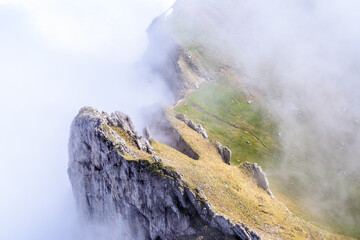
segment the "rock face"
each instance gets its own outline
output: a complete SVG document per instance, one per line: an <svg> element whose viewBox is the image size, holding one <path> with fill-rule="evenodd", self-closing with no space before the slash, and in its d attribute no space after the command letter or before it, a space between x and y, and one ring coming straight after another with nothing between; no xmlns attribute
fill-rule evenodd
<svg viewBox="0 0 360 240"><path fill-rule="evenodd" d="M163 110L160 110L160 111L156 113L157 117L153 118L150 127L151 131L154 133L154 137L162 142L175 149L195 160L199 160L199 155L186 143L178 130L174 129L170 123L167 119Z"/></svg>
<svg viewBox="0 0 360 240"><path fill-rule="evenodd" d="M69 145L69 165L68 172L79 212L85 220L95 223L102 223L115 220L120 215L127 221L131 229L132 239L195 239L199 238L204 239L261 239L258 235L242 224L234 224L224 217L215 213L200 189L190 189L179 174L170 168L164 165L159 157L153 156L147 159L139 160L139 156L127 143L113 128L120 128L131 136L130 141L137 140L143 144L137 148L150 155L153 151L148 141L137 134L131 121L125 114L117 113L109 115L90 108L82 108L72 124Z"/></svg>
<svg viewBox="0 0 360 240"><path fill-rule="evenodd" d="M203 128L201 124L195 124L192 120L188 120L186 116L183 114L179 114L175 117L178 119L182 121L186 124L192 129L197 132L203 137L207 140L208 140L208 136L205 129Z"/></svg>
<svg viewBox="0 0 360 240"><path fill-rule="evenodd" d="M138 149L144 151L148 153L153 153L153 149L150 144L148 140L138 134L131 119L125 114L121 112L118 111L109 115L103 112L102 114L106 120L107 121L107 125L116 127L120 127L122 129L127 132L137 145Z"/></svg>
<svg viewBox="0 0 360 240"><path fill-rule="evenodd" d="M267 179L266 174L262 169L261 167L257 165L257 163L252 164L247 162L246 161L243 165L251 172L257 183L259 187L260 187L266 191L267 191L269 195L273 198L274 198L274 196L270 189L268 180Z"/></svg>
<svg viewBox="0 0 360 240"><path fill-rule="evenodd" d="M147 140L151 141L152 137L151 132L150 134L150 130L148 126L146 126L143 131L144 135Z"/></svg>
<svg viewBox="0 0 360 240"><path fill-rule="evenodd" d="M149 66L153 74L157 75L162 79L163 79L173 93L176 100L182 99L188 90L198 89L200 82L210 81L214 78L206 72L200 70L196 63L193 60L191 54L187 53L185 49L181 47L165 29L166 22L167 20L166 13L165 13L154 19L147 30L147 34L149 39L149 45L143 57L143 61L145 65ZM189 70L191 77L185 75L185 68ZM193 78L197 79L195 82Z"/></svg>
<svg viewBox="0 0 360 240"><path fill-rule="evenodd" d="M153 72L161 77L166 82L170 89L174 94L176 99L180 99L183 97L184 91L187 87L186 84L181 75L181 68L177 65L182 49L174 40L171 36L166 33L163 28L163 22L165 19L163 15L161 15L153 20L153 21L147 30L147 32L149 39L149 45L143 59L146 65L150 66Z"/></svg>
<svg viewBox="0 0 360 240"><path fill-rule="evenodd" d="M222 158L222 159L226 164L230 165L231 159L231 154L232 154L230 149L226 147L222 146L223 145L219 142L216 142L217 149Z"/></svg>

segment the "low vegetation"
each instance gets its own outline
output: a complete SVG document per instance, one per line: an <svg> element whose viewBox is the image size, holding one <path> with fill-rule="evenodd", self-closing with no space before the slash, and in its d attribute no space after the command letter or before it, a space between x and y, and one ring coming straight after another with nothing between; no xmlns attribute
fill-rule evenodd
<svg viewBox="0 0 360 240"><path fill-rule="evenodd" d="M176 113L173 109L167 109L166 114L172 126L180 132L183 138L199 155L199 160L195 160L190 158L178 151L160 142L153 140L152 145L156 153L155 155L162 159L162 163L157 162L152 160L149 154L139 151L127 132L119 128L112 127L116 134L123 138L128 146L139 156L139 160L146 159L146 165L156 176L165 177L171 173L180 174L188 187L196 193L195 189L202 190L206 199L199 195L199 200L211 203L215 211L225 216L230 219L235 223L244 223L263 236L267 239L303 239L311 236L314 239L319 239L323 236L329 239L342 239L341 236L334 235L320 229L300 219L296 216L290 213L282 202L277 199L272 199L267 192L259 188L249 172L244 168L236 166L230 166L224 163L218 153L214 142L205 140L202 136L174 117ZM135 160L131 158L128 160Z"/></svg>
<svg viewBox="0 0 360 240"><path fill-rule="evenodd" d="M275 157L279 154L279 144L277 140L276 124L271 119L256 98L250 95L244 94L239 87L224 78L224 80L209 83L202 86L196 91L189 95L184 103L176 108L176 110L187 115L196 122L202 124L207 131L210 138L220 142L231 149L233 153L232 158L232 162L235 166L245 161L263 163L268 159Z"/></svg>

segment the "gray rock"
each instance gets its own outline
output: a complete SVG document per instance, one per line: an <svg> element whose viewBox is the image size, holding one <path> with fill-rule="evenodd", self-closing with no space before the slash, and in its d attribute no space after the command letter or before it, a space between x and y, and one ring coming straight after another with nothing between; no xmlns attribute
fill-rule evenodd
<svg viewBox="0 0 360 240"><path fill-rule="evenodd" d="M231 161L231 154L232 154L230 149L226 147L222 146L222 144L221 143L217 141L216 143L217 149L219 153L222 158L222 159L226 164L230 165Z"/></svg>
<svg viewBox="0 0 360 240"><path fill-rule="evenodd" d="M151 157L154 162L163 162L163 161L160 157L156 156L153 156Z"/></svg>
<svg viewBox="0 0 360 240"><path fill-rule="evenodd" d="M185 122L187 124L188 119L187 118L185 114L179 114L175 116L177 117L176 118L180 120Z"/></svg>
<svg viewBox="0 0 360 240"><path fill-rule="evenodd" d="M150 143L147 139L143 137L138 134L132 121L130 117L122 112L116 111L116 112L109 115L106 113L102 112L102 115L105 120L106 118L106 123L110 126L119 127L126 131L134 140L139 150L145 151L153 155L154 151Z"/></svg>
<svg viewBox="0 0 360 240"><path fill-rule="evenodd" d="M146 126L143 131L144 135L147 140L151 141L152 137L151 132L150 134L150 130L148 126Z"/></svg>
<svg viewBox="0 0 360 240"><path fill-rule="evenodd" d="M201 124L196 124L191 120L187 119L186 115L182 114L178 114L177 116L176 114L176 118L182 121L192 129L197 132L204 138L207 140L209 140L206 131L202 126Z"/></svg>
<svg viewBox="0 0 360 240"><path fill-rule="evenodd" d="M117 112L111 114L110 117L109 119L108 117L109 125L111 126L115 126L120 127L129 133L131 137L134 137L138 135L138 134L135 129L134 125L130 117L127 115L121 112L117 111Z"/></svg>
<svg viewBox="0 0 360 240"><path fill-rule="evenodd" d="M81 216L87 221L94 223L104 223L113 221L121 216L131 230L131 239L195 239L203 237L207 239L261 239L258 235L252 232L242 224L234 224L228 219L216 213L208 202L204 193L200 190L190 190L178 173L164 166L161 159L154 156L152 160L135 160L128 161L120 154L124 151L136 159L136 154L131 151L123 140L113 131L106 128L106 124L110 123L108 114L102 114L91 108L83 108L72 123L69 144L69 163L68 174L72 185L77 207ZM110 119L114 124L117 120L112 117Z"/></svg>
<svg viewBox="0 0 360 240"><path fill-rule="evenodd" d="M191 158L195 160L199 160L199 155L192 148L183 138L181 134L178 130L174 128L165 115L162 109L161 112L156 114L156 118L154 119L150 125L150 128L154 135L154 139L155 139L175 149Z"/></svg>
<svg viewBox="0 0 360 240"><path fill-rule="evenodd" d="M224 162L230 165L231 157L232 152L231 151L229 148L225 147L223 147L223 156Z"/></svg>
<svg viewBox="0 0 360 240"><path fill-rule="evenodd" d="M147 139L143 138L144 137L136 136L138 137L134 139L134 140L139 150L145 151L146 152L153 155L154 151L150 143Z"/></svg>
<svg viewBox="0 0 360 240"><path fill-rule="evenodd" d="M257 163L252 164L247 162L246 161L243 165L251 172L257 183L259 187L260 187L266 191L273 199L274 197L274 196L270 189L268 180L267 179L266 174L262 169L261 167L257 165Z"/></svg>

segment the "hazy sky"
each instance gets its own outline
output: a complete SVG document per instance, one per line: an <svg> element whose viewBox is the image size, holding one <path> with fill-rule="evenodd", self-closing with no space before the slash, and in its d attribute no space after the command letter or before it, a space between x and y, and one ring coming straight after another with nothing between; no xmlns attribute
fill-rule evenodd
<svg viewBox="0 0 360 240"><path fill-rule="evenodd" d="M146 75L136 76L129 66L140 58L146 47L147 41L145 30L154 18L172 5L173 0L86 0L0 0L0 107L1 111L0 124L1 131L0 144L1 165L0 170L0 239L74 239L74 234L77 230L71 189L67 174L67 145L71 121L81 107L87 105L108 111L121 110L136 116L136 110L144 104L169 101L170 96L163 94L164 86L153 82L153 76Z"/></svg>

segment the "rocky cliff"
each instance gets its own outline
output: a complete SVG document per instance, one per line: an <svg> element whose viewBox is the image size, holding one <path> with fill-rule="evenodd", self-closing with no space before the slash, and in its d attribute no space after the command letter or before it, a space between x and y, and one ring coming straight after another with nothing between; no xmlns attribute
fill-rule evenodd
<svg viewBox="0 0 360 240"><path fill-rule="evenodd" d="M89 107L82 108L72 123L69 144L69 176L80 215L87 221L95 223L105 223L125 219L131 230L129 239L307 239L343 239L318 228L292 214L279 199L275 198L270 190L266 175L257 164L250 163L240 164L240 160L254 162L262 159L272 153L268 146L273 146L270 136L264 126L273 126L266 121L262 121L263 127L253 124L250 120L264 118L256 108L257 104L250 104L249 99L256 99L258 95L248 89L246 94L237 91L240 77L237 72L212 51L191 40L180 31L176 31L185 18L182 13L189 12L181 9L187 6L187 1L176 1L173 17L167 13L155 19L148 30L149 40L149 47L144 57L144 63L150 67L153 73L165 80L179 102L173 108L151 118L155 120L144 131L144 137L138 134L130 118L125 114L118 112L108 114ZM198 95L191 95L192 91Z"/></svg>
<svg viewBox="0 0 360 240"><path fill-rule="evenodd" d="M322 239L328 235L289 212L283 203L271 195L266 177L259 166L252 164L246 164L239 166L228 165L220 154L216 142L205 138L199 128L193 128L172 109L165 109L158 120L158 124L153 124L145 130L148 139L139 135L128 116L119 112L108 114L89 107L84 107L72 122L69 144L69 165L68 172L79 213L85 221L96 224L105 224L124 219L130 230L129 239L282 239L305 238ZM152 137L150 133L160 131L171 138L168 144L161 143Z"/></svg>
<svg viewBox="0 0 360 240"><path fill-rule="evenodd" d="M182 174L166 164L160 157L155 155L149 141L138 135L129 117L119 112L109 115L105 113L101 113L95 109L87 107L80 110L72 124L69 145L69 165L68 172L79 211L85 220L93 222L104 222L111 221L121 216L127 220L132 231L132 238L137 239L197 239L202 236L202 239L260 239L260 236L241 223L235 224L226 217L216 212L209 202L201 189L192 187L183 179Z"/></svg>

